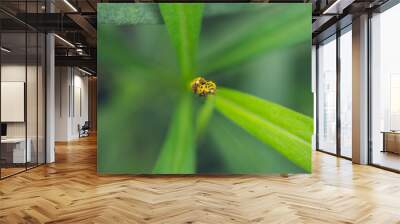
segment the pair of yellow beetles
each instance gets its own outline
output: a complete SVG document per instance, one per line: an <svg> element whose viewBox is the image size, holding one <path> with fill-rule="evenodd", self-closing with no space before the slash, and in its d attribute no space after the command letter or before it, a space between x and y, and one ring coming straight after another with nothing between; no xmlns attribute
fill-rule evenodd
<svg viewBox="0 0 400 224"><path fill-rule="evenodd" d="M207 80L202 77L196 77L191 83L191 88L193 92L194 93L200 96L203 96L214 95L216 91L216 86L215 82Z"/></svg>

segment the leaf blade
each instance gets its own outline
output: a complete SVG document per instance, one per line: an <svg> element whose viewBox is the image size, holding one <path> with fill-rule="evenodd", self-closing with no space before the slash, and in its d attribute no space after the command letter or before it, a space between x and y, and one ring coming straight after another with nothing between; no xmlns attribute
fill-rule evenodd
<svg viewBox="0 0 400 224"><path fill-rule="evenodd" d="M168 31L170 37L176 49L181 72L185 82L186 82L192 77L195 70L195 56L197 51L199 34L200 34L202 14L203 10L203 4L190 4L174 3L172 4L160 4L160 10Z"/></svg>
<svg viewBox="0 0 400 224"><path fill-rule="evenodd" d="M197 115L196 124L196 138L198 139L204 132L208 124L210 119L212 116L214 109L214 105L215 97L211 95L206 98L205 102L201 107Z"/></svg>
<svg viewBox="0 0 400 224"><path fill-rule="evenodd" d="M170 127L160 153L153 170L153 174L188 174L195 173L195 146L193 132L192 107L192 99L190 94L184 94L179 103L172 119Z"/></svg>
<svg viewBox="0 0 400 224"><path fill-rule="evenodd" d="M228 98L229 100L246 108L250 111L262 117L267 118L273 123L278 126L283 128L292 134L300 138L305 141L310 142L311 140L311 136L313 133L313 119L305 115L280 105L264 99L262 99L252 95L234 90L225 88L219 88L218 91L218 96ZM286 119L281 119L283 117Z"/></svg>
<svg viewBox="0 0 400 224"><path fill-rule="evenodd" d="M224 88L220 88L216 97L215 106L219 112L258 139L266 144L271 146L295 164L303 169L307 171L311 171L311 139L312 131L309 130L309 126L312 126L312 119L307 119L295 112L283 107L241 92ZM271 113L264 113L254 108L264 108L267 104L269 108L274 107L274 113L281 111L284 116L275 116ZM292 128L287 125L291 123L282 122L282 118L293 121ZM300 135L298 130L306 132L309 138L305 139L305 135ZM254 106L249 107L246 107L252 104ZM302 121L297 121L299 119Z"/></svg>
<svg viewBox="0 0 400 224"><path fill-rule="evenodd" d="M221 156L220 156L225 166L224 172L230 173L247 174L255 174L278 173L304 173L304 170L294 164L278 152L274 150L269 146L260 141L249 134L240 127L222 116L215 116L212 120L213 127L208 131L213 143L217 146L216 149Z"/></svg>
<svg viewBox="0 0 400 224"><path fill-rule="evenodd" d="M311 46L311 25L309 21L311 18L311 9L309 5L295 5L283 4L278 6L272 7L270 11L262 13L251 20L245 20L240 24L235 25L235 33L230 39L220 37L216 38L219 42L215 41L207 46L208 51L200 56L200 65L203 65L200 70L206 74L213 73L220 70L233 65L238 64L262 53L283 47L288 47L301 42L309 40Z"/></svg>

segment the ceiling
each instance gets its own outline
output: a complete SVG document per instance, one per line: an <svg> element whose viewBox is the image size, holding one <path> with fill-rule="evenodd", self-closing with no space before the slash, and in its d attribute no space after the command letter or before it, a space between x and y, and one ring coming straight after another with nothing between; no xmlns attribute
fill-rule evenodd
<svg viewBox="0 0 400 224"><path fill-rule="evenodd" d="M1 0L0 5L0 18L3 32L17 33L20 30L24 30L27 26L42 32L55 32L60 38L56 37L56 62L60 65L67 65L86 66L92 70L96 71L96 58L97 14L97 3L106 2L152 2L150 1L139 1L127 0L123 1L115 0L47 0L47 5L45 0ZM253 2L269 2L312 3L313 13L312 24L313 22L313 38L314 42L339 20L347 16L352 16L383 4L386 0L254 0ZM15 37L15 44L18 45L19 38ZM12 38L12 33L5 38ZM249 2L247 1L238 1L241 2Z"/></svg>

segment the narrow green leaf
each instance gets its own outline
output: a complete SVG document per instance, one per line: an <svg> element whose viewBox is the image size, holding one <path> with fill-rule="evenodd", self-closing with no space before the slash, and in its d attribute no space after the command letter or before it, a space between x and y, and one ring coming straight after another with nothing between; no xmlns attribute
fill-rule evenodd
<svg viewBox="0 0 400 224"><path fill-rule="evenodd" d="M311 118L274 103L237 91L224 88L219 88L216 96L215 105L217 110L252 135L261 141L271 146L295 164L303 169L307 171L311 171L311 138L313 126L313 122Z"/></svg>
<svg viewBox="0 0 400 224"><path fill-rule="evenodd" d="M259 12L252 18L241 21L242 24L231 25L233 28L225 28L233 30L230 36L226 37L226 29L222 37L216 37L214 42L209 43L205 49L204 53L200 58L201 71L208 74L242 62L260 54L276 49L289 46L306 41L311 41L311 22L311 6L306 4L298 5L291 5L283 4L283 5L272 7L269 11Z"/></svg>
<svg viewBox="0 0 400 224"><path fill-rule="evenodd" d="M208 129L208 132L211 137L212 141L216 146L215 148L220 155L220 157L224 164L222 172L231 173L255 174L278 173L304 173L304 170L295 165L281 154L262 142L255 138L239 127L225 118L218 116L214 116L212 119L212 128Z"/></svg>
<svg viewBox="0 0 400 224"><path fill-rule="evenodd" d="M264 99L234 90L225 88L219 88L218 91L218 96L227 99L253 113L259 116L267 119L274 124L284 129L288 132L298 137L307 142L311 142L311 137L313 133L313 119L307 116L275 103L269 101Z"/></svg>
<svg viewBox="0 0 400 224"><path fill-rule="evenodd" d="M171 39L175 46L182 75L185 83L194 75L195 69L195 56L197 51L199 34L200 34L202 16L203 8L203 4L175 3L170 3L166 4L160 4L160 9Z"/></svg>
<svg viewBox="0 0 400 224"><path fill-rule="evenodd" d="M170 128L169 129L158 159L153 170L153 173L158 174L188 174L195 173L195 148L193 132L194 126L193 127L192 106L192 99L190 94L185 94L180 101L171 122Z"/></svg>
<svg viewBox="0 0 400 224"><path fill-rule="evenodd" d="M199 111L197 116L196 127L196 138L200 137L203 134L204 130L207 126L212 115L214 109L214 105L215 97L211 95L206 98L205 102L201 107Z"/></svg>
<svg viewBox="0 0 400 224"><path fill-rule="evenodd" d="M160 15L157 7L155 4L141 3L132 4L130 3L100 3L97 5L98 13L98 24L108 24L121 25L144 24L157 24L162 23L162 19Z"/></svg>

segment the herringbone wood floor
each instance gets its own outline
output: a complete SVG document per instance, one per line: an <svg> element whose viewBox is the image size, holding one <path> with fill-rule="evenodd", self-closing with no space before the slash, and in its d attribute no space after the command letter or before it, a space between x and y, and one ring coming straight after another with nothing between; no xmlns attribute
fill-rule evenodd
<svg viewBox="0 0 400 224"><path fill-rule="evenodd" d="M348 161L318 152L314 154L314 171L312 175L295 175L287 177L275 176L188 176L184 177L164 176L97 176L96 171L96 139L92 137L80 141L57 145L57 163L40 167L10 178L0 181L0 223L179 223L374 223L400 223L400 175L375 168L366 166L353 165Z"/></svg>

